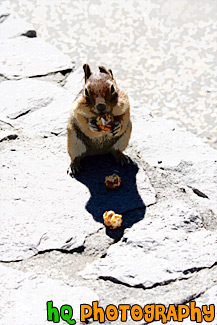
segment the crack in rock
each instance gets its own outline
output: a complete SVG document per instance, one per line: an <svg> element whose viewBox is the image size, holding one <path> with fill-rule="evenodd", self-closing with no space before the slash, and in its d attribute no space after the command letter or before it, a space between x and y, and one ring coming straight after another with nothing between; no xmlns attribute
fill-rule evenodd
<svg viewBox="0 0 217 325"><path fill-rule="evenodd" d="M185 281L189 279L190 278L182 277L181 277L173 279L167 281L157 282L152 285L148 286L144 286L143 284L130 285L129 283L123 282L114 277L113 278L110 274L109 276L100 276L97 278L106 281L110 281L113 283L122 285L126 287L133 288L137 289L150 290L157 287L166 286L172 283L179 281ZM181 272L185 275L186 275L202 271L203 270L210 269L214 268L217 264L217 262L215 262L212 266L208 267L199 267L201 268L194 267L194 268L183 271ZM202 293L192 295L192 298L197 298L205 292L200 292ZM189 299L188 297L188 301L186 303L191 300L191 298ZM129 276L129 278L133 278L133 276Z"/></svg>
<svg viewBox="0 0 217 325"><path fill-rule="evenodd" d="M205 194L199 190L195 188L192 188L192 191L197 195L200 197L209 199L209 197Z"/></svg>
<svg viewBox="0 0 217 325"><path fill-rule="evenodd" d="M51 77L56 75L56 74L60 73L64 78L59 81L59 82L63 82L73 70L73 68L69 69L67 69L54 71L46 74L36 75L38 74L27 77L30 79L35 78L40 78L47 77L51 76Z"/></svg>
<svg viewBox="0 0 217 325"><path fill-rule="evenodd" d="M1 120L0 119L0 123L6 124L7 125L14 129L16 129L11 123Z"/></svg>
<svg viewBox="0 0 217 325"><path fill-rule="evenodd" d="M10 118L8 115L7 117L13 120L15 120L21 117L26 115L30 112L32 111L30 110L26 110L26 111L19 114L15 116L11 115Z"/></svg>
<svg viewBox="0 0 217 325"><path fill-rule="evenodd" d="M2 14L4 15L0 15L0 24L4 22L10 15L11 14Z"/></svg>

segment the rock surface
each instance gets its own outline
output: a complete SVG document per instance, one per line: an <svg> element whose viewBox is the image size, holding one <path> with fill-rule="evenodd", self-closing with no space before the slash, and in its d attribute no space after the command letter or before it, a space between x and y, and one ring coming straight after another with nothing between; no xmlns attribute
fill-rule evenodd
<svg viewBox="0 0 217 325"><path fill-rule="evenodd" d="M0 25L0 41L3 41L7 39L14 38L19 36L36 37L36 32L33 26L20 18L16 16L12 15L7 15Z"/></svg>
<svg viewBox="0 0 217 325"><path fill-rule="evenodd" d="M15 140L18 136L17 134L6 130L4 131L0 131L0 142L2 142L8 140Z"/></svg>
<svg viewBox="0 0 217 325"><path fill-rule="evenodd" d="M61 87L50 82L31 79L16 80L5 81L0 84L0 95L2 99L1 103L2 107L0 115L0 119L11 123L14 127L23 129L31 133L41 135L45 135L49 133L58 134L62 132L66 132L67 121L71 104L74 99L73 95L69 92L66 91ZM12 92L14 96L10 96Z"/></svg>
<svg viewBox="0 0 217 325"><path fill-rule="evenodd" d="M4 20L8 18L10 14L10 12L5 6L1 5L0 8L0 23L4 22Z"/></svg>
<svg viewBox="0 0 217 325"><path fill-rule="evenodd" d="M216 321L217 314L216 310L217 300L217 286L214 286L210 289L209 289L197 299L195 299L196 307L199 307L202 311L202 306L206 305L207 306L215 304L214 305L215 307L214 318ZM192 321L188 318L187 318L183 320L182 324L187 325L192 325L193 321ZM170 321L166 323L172 325L178 324L176 323L178 322ZM206 322L202 317L202 321L197 323L203 324L207 324L207 320ZM162 324L160 320L159 322L153 322L153 324ZM209 323L213 323L215 322L210 322L209 320ZM209 311L209 308L208 309Z"/></svg>
<svg viewBox="0 0 217 325"><path fill-rule="evenodd" d="M48 324L47 320L47 315L46 302L52 300L53 302L53 306L59 309L68 302L73 306L73 319L79 320L80 316L80 306L84 301L90 305L93 301L98 300L98 296L90 289L83 287L71 287L60 281L49 279L40 275L17 271L2 265L0 267L0 276L1 292L4 297L7 297L7 300L0 300L0 307L1 311L0 313L1 323L4 324L14 324L13 323L25 325L39 325ZM59 325L66 324L66 322L60 319ZM55 297L53 301L51 297Z"/></svg>
<svg viewBox="0 0 217 325"><path fill-rule="evenodd" d="M130 286L148 288L173 281L177 279L182 279L188 277L197 270L212 267L215 263L217 256L217 247L216 234L210 231L205 230L199 213L185 205L183 200L175 200L171 201L165 201L164 204L159 205L159 211L154 216L144 219L125 232L125 234L121 242L110 247L105 258L97 261L87 267L81 274L86 277L107 279Z"/></svg>
<svg viewBox="0 0 217 325"><path fill-rule="evenodd" d="M216 303L217 267L217 152L195 136L177 127L174 122L152 117L151 113L131 100L133 131L127 153L135 162L128 168L120 168L110 156L86 158L82 161L83 171L73 179L66 174L69 160L66 150L66 125L71 103L82 89L83 81L82 68L77 69L62 80L57 78L57 74L73 68L70 59L40 39L15 35L11 38L1 42L0 75L5 77L0 85L1 110L0 115L0 192L1 234L0 257L0 278L2 291L0 323L4 325L46 324L46 300L53 300L55 305L70 304L75 311L76 318L79 323L79 303L90 303L97 299L103 308L110 304L138 304L142 306L152 303L168 304L185 304L195 299L200 304ZM111 209L123 215L123 224L121 228L110 230L104 226L102 216L105 211ZM121 176L123 185L118 191L111 192L104 185L104 177L115 172ZM5 14L3 24L11 17ZM129 317L126 324L135 324ZM49 73L49 79L43 79Z"/></svg>
<svg viewBox="0 0 217 325"><path fill-rule="evenodd" d="M9 79L19 79L29 77L40 76L47 75L47 74L69 70L72 71L73 65L70 60L69 57L63 54L55 47L50 45L40 38L35 38L19 37L14 39L9 39L5 41L0 42L0 51L1 55L0 60L0 74Z"/></svg>
<svg viewBox="0 0 217 325"><path fill-rule="evenodd" d="M0 247L2 261L18 260L32 256L41 251L53 249L61 249L72 250L82 246L86 237L100 229L103 222L102 216L105 211L114 207L119 208L118 213L129 213L130 220L130 210L141 209L144 216L145 206L155 203L155 193L147 178L141 170L138 177L144 180L136 185L135 176L137 170L129 176L128 185L117 194L111 192L104 186L104 176L109 170L114 171L118 166L112 162L97 171L98 177L93 173L90 178L88 168L82 176L78 176L78 180L69 178L66 173L68 159L65 150L65 138L53 136L46 139L34 138L20 139L5 146L1 151L1 156L5 159L1 161L1 185L4 193L1 197L1 212L4 216L1 226L1 230L4 235L4 244ZM134 219L134 222L139 221L141 217ZM125 172L119 168L121 175ZM124 175L126 179L129 172ZM97 198L100 193L101 200ZM123 203L119 202L122 197ZM133 224L127 219L129 224Z"/></svg>

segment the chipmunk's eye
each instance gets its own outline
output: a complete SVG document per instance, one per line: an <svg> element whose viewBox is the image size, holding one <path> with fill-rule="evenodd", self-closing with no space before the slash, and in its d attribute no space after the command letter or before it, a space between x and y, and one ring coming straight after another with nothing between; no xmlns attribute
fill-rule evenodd
<svg viewBox="0 0 217 325"><path fill-rule="evenodd" d="M113 85L112 84L110 90L111 88L111 94L114 94L115 93L115 89Z"/></svg>
<svg viewBox="0 0 217 325"><path fill-rule="evenodd" d="M86 87L85 90L85 97L88 98L89 98L89 93Z"/></svg>

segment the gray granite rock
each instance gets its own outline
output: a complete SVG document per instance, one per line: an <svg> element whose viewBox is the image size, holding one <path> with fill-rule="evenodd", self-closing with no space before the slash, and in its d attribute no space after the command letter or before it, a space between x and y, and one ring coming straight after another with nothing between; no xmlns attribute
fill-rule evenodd
<svg viewBox="0 0 217 325"><path fill-rule="evenodd" d="M199 298L195 299L196 305L200 307L200 308L204 305L210 305L214 304L215 306L215 318L213 322L210 323L215 324L216 322L217 316L217 312L216 308L217 304L217 285L216 285L211 288L205 291ZM204 320L203 323L206 323Z"/></svg>
<svg viewBox="0 0 217 325"><path fill-rule="evenodd" d="M169 172L172 174L173 182L177 184L180 188L184 188L186 192L192 200L203 206L207 207L211 212L217 217L217 202L216 198L217 192L217 155L216 160L210 159L210 155L208 154L203 160L196 162L187 161L183 161L177 166L170 169ZM213 228L217 229L215 225L215 221L213 220ZM206 216L203 217L206 219Z"/></svg>
<svg viewBox="0 0 217 325"><path fill-rule="evenodd" d="M202 315L202 322L198 322L198 323L203 324L208 324L206 323L212 324L216 324L217 310L216 312L217 300L217 286L214 286L204 292L200 297L194 300L196 304L196 307L198 307L201 309ZM202 306L206 305L209 311L209 305L213 305L214 303L215 308L214 317L213 321L211 321L207 322L204 318L202 310ZM192 322L190 319L190 317L189 317L185 319L184 318L183 324L186 325L192 325L193 320ZM173 321L169 322L167 323L169 324L177 324ZM188 304L187 304L188 306L190 305Z"/></svg>
<svg viewBox="0 0 217 325"><path fill-rule="evenodd" d="M209 288L216 284L217 238L217 208L216 204L217 184L216 151L193 135L177 127L176 123L160 118L154 118L150 112L131 100L133 127L132 137L127 152L135 162L128 168L119 167L110 156L86 158L82 161L83 171L73 179L66 175L69 159L66 150L66 125L71 104L83 87L83 71L81 67L68 75L73 66L69 58L42 40L23 37L32 27L0 9L1 52L0 65L1 82L0 87L1 108L0 117L0 142L1 216L0 231L1 235L0 260L8 263L7 267L0 264L0 279L3 295L8 297L1 304L3 325L16 322L20 325L30 324L27 314L39 324L44 324L45 301L53 299L56 306L66 303L75 306L85 297L85 304L99 298L91 291L77 286L87 284L103 298L103 304L111 303L114 296L117 303L169 303L185 303L196 297L198 304L216 303L216 287ZM114 230L104 227L102 215L107 209L123 214L123 227ZM53 278L53 271L45 272L52 264L58 279L65 273L57 269L64 265L67 283L76 284L75 288L39 275L14 271L10 267L19 267L26 272L29 268ZM117 191L111 192L104 186L104 177L116 172L122 177L122 187ZM70 259L69 268L76 264L75 272L81 274L83 278L66 267ZM56 256L60 256L57 264L53 266ZM39 81L39 75L49 79ZM53 258L48 262L48 257L53 253ZM18 139L6 142L18 135ZM35 311L44 310L36 316Z"/></svg>
<svg viewBox="0 0 217 325"><path fill-rule="evenodd" d="M132 142L135 149L147 163L153 166L164 167L170 167L177 166L182 160L200 163L206 160L214 161L217 160L216 150L212 148L195 135L182 129L177 126L176 122L160 117L156 117L154 118L150 116L150 111L137 104L133 104L132 107L133 131L132 136ZM141 138L141 131L143 135Z"/></svg>
<svg viewBox="0 0 217 325"><path fill-rule="evenodd" d="M30 257L41 251L53 249L61 249L66 250L81 249L87 237L104 226L102 216L105 211L112 207L120 208L120 212L126 212L126 225L121 230L119 236L123 236L123 229L144 218L146 205L155 203L155 192L151 186L147 177L142 171L138 174L143 180L144 184L136 183L135 179L138 172L137 168L127 169L119 167L108 157L87 160L83 172L74 179L70 178L66 173L69 161L66 151L66 141L64 137L52 136L46 139L40 138L27 138L10 142L9 147L4 141L2 145L0 165L1 165L1 185L4 190L1 196L1 213L2 217L1 228L2 237L1 254L1 261L19 260ZM117 169L123 176L123 181L128 182L128 186L116 195L107 189L104 184L104 176ZM120 194L124 204L120 205ZM97 163L102 168L97 168ZM138 214L134 213L138 208ZM117 232L112 232L111 236Z"/></svg>
<svg viewBox="0 0 217 325"><path fill-rule="evenodd" d="M60 249L71 250L82 246L86 237L100 228L101 224L95 222L91 216L85 209L85 204L89 196L88 192L82 184L73 180L66 174L67 164L67 156L65 150L65 139L59 139L54 136L46 141L42 139L27 139L23 141L13 141L9 147L1 151L1 166L1 184L4 189L1 199L1 214L3 222L1 224L2 241L1 250L1 260L5 261L22 259L35 255L39 251L50 249Z"/></svg>
<svg viewBox="0 0 217 325"><path fill-rule="evenodd" d="M14 38L19 36L36 37L36 32L33 26L22 19L18 17L13 15L9 15L1 24L0 22L0 42L1 42L7 39Z"/></svg>
<svg viewBox="0 0 217 325"><path fill-rule="evenodd" d="M0 277L1 293L4 298L0 300L0 316L2 325L16 324L23 325L30 325L28 324L37 325L48 324L46 302L49 301L53 301L53 306L58 308L60 310L61 306L66 304L71 306L73 309L73 317L80 325L80 304L90 304L94 301L99 299L95 292L86 287L78 286L80 287L73 287L66 285L63 281L53 280L38 274L22 272L18 271L6 266L0 265ZM67 323L60 318L59 324L67 324Z"/></svg>
<svg viewBox="0 0 217 325"><path fill-rule="evenodd" d="M109 279L114 282L118 282L130 286L138 286L145 289L150 288L158 284L164 284L178 279L187 278L194 270L210 267L216 262L217 256L217 234L204 229L201 217L196 210L186 205L184 201L174 200L166 201L158 205L158 210L156 214L137 223L133 227L126 231L122 241L111 246L108 250L107 256L94 262L85 269L81 274L86 278L98 278Z"/></svg>
<svg viewBox="0 0 217 325"><path fill-rule="evenodd" d="M217 203L216 199L217 191L217 151L209 146L199 138L183 129L180 129L175 122L161 118L153 118L148 110L142 110L138 104L134 103L132 106L133 130L131 143L138 156L144 161L149 163L152 166L161 168L169 176L172 183L181 188L190 196L192 200L212 211L215 216L217 216ZM143 133L143 137L139 136Z"/></svg>
<svg viewBox="0 0 217 325"><path fill-rule="evenodd" d="M216 312L217 300L217 287L216 285L207 290L198 298L193 300L196 304L195 306L200 308L201 309L202 321L197 321L197 323L203 324L211 324L215 325L216 324L217 310ZM207 321L204 319L204 315L205 315L202 310L202 306L206 305L209 312L209 306L214 304L215 307L214 318L212 321ZM190 318L191 313L188 318L183 319L182 324L187 325L192 325L192 323L196 323L196 322L190 319ZM167 324L173 325L177 324L177 321L171 320L172 321L168 321ZM153 322L153 324L162 324L161 320L157 322ZM213 315L210 315L208 312L208 316L213 317ZM190 306L188 303L187 306Z"/></svg>
<svg viewBox="0 0 217 325"><path fill-rule="evenodd" d="M1 107L0 119L10 122L14 127L23 129L27 132L34 134L46 135L52 132L55 134L64 133L66 132L66 127L72 101L74 99L70 92L68 92L58 85L45 81L30 79L24 79L22 80L14 81L14 80L2 82L0 85Z"/></svg>
<svg viewBox="0 0 217 325"><path fill-rule="evenodd" d="M65 81L64 87L72 94L75 96L76 96L82 91L84 82L84 72L82 67L79 67L69 75Z"/></svg>
<svg viewBox="0 0 217 325"><path fill-rule="evenodd" d="M66 55L62 54L58 49L51 45L47 43L41 38L37 38L17 37L19 38L10 39L6 41L0 43L0 51L1 55L0 60L0 74L9 79L19 79L27 77L41 76L61 71L70 70L73 68L73 64L71 63L70 58Z"/></svg>

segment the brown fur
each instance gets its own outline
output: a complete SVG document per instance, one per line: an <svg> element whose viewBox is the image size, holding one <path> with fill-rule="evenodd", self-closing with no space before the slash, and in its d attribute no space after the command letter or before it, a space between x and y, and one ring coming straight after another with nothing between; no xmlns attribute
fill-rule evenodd
<svg viewBox="0 0 217 325"><path fill-rule="evenodd" d="M122 153L128 145L132 127L130 116L130 106L128 96L124 90L119 89L113 77L112 71L108 70L103 67L99 67L100 73L92 73L88 64L83 65L85 76L85 82L82 95L73 103L67 129L67 147L69 155L71 159L71 164L69 170L70 174L72 175L79 171L80 161L84 156L101 154L112 153L116 160L123 165L126 165L130 163L130 159ZM101 113L98 104L102 105L105 110L102 114L109 114L113 116L114 122L111 131L104 132L99 130L95 124L95 120ZM91 120L93 121L93 125L91 124Z"/></svg>

